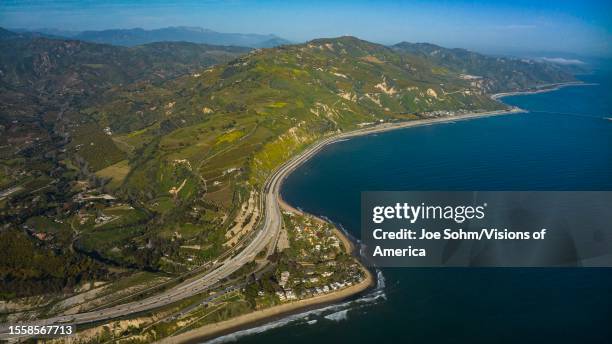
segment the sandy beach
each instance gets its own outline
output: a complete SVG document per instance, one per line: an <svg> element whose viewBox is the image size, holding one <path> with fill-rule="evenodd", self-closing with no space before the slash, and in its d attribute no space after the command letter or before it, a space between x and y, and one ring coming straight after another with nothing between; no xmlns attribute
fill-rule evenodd
<svg viewBox="0 0 612 344"><path fill-rule="evenodd" d="M206 340L243 329L251 328L288 315L298 313L336 303L363 292L375 284L374 278L371 272L363 266L364 271L366 275L365 279L358 284L327 294L293 302L287 303L256 311L217 323L207 325L175 336L162 339L159 343L200 343ZM343 240L348 240L345 236Z"/></svg>
<svg viewBox="0 0 612 344"><path fill-rule="evenodd" d="M538 89L523 91L507 92L499 93L491 95L491 99L497 100L504 97L519 95L536 94L540 93L544 93L558 90L564 87L573 86L584 86L595 85L590 83L585 83L581 81L570 82L560 83L541 85Z"/></svg>
<svg viewBox="0 0 612 344"><path fill-rule="evenodd" d="M162 339L159 343L197 343L243 329L246 329L278 319L288 315L295 314L309 310L318 308L345 300L355 295L363 292L376 284L373 273L360 263L365 275L364 280L355 285L336 291L327 294L287 303L256 311L217 323L206 325L196 329L174 336ZM343 243L347 252L352 253L355 247L349 238L348 238L339 230L334 227L335 233ZM288 204L279 196L279 206L284 210L300 214L304 213ZM319 221L325 221L325 220L309 214ZM289 172L284 177L291 173Z"/></svg>
<svg viewBox="0 0 612 344"><path fill-rule="evenodd" d="M376 283L371 271L362 266L366 276L364 280L358 284L327 294L276 306L246 314L214 324L210 324L160 341L162 343L194 343L199 342L233 332L242 329L250 328L289 315L320 307L338 302L365 291ZM343 139L405 128L445 123L494 116L524 113L523 109L513 108L512 109L472 113L454 116L432 118L395 123L382 123L377 125L348 132L335 134L327 137L315 143L286 163L292 165L290 169L285 170L282 177L283 180L297 168L326 146ZM337 228L335 232L341 240L347 250L352 253L355 248L352 242ZM279 205L282 209L298 213L303 213L287 203L278 195Z"/></svg>

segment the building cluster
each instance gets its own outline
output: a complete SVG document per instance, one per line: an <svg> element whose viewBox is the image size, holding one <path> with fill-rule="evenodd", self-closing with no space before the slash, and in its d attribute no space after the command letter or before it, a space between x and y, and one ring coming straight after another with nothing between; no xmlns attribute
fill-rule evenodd
<svg viewBox="0 0 612 344"><path fill-rule="evenodd" d="M473 112L473 111L461 109L459 110L452 111L448 110L439 110L421 113L422 116L431 118L434 117L448 117L460 115L464 115Z"/></svg>
<svg viewBox="0 0 612 344"><path fill-rule="evenodd" d="M293 254L292 258L294 262L291 268L281 271L277 276L279 289L275 293L280 302L285 302L319 296L349 287L360 282L363 278L363 272L355 261L342 256L343 247L341 242L330 225L325 222L313 218L309 216L291 216L287 215L287 224L290 229Z"/></svg>
<svg viewBox="0 0 612 344"><path fill-rule="evenodd" d="M304 222L303 226L298 225L294 226L295 240L303 240L307 242L309 246L313 247L315 252L329 251L336 252L341 248L340 240L333 233L332 229L327 226L322 222L315 222L307 218ZM334 257L326 257L332 259Z"/></svg>
<svg viewBox="0 0 612 344"><path fill-rule="evenodd" d="M357 269L350 275L348 279L340 281L330 281L329 277L330 277L335 273L332 271L327 271L320 274L321 277L317 277L297 278L293 280L293 285L300 284L303 286L309 286L306 288L300 288L301 292L297 292L288 284L290 275L289 271L282 271L279 283L281 290L276 291L275 294L281 302L285 302L313 297L322 295L348 287L360 281L363 278Z"/></svg>

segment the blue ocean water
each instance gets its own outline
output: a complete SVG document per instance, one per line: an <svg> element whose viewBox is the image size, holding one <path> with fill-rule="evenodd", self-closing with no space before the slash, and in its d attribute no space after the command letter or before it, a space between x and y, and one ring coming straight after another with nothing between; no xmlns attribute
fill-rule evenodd
<svg viewBox="0 0 612 344"><path fill-rule="evenodd" d="M360 191L373 190L612 190L612 121L605 118L612 117L612 75L593 74L581 78L599 85L570 87L547 93L506 97L504 102L529 110L526 114L502 116L413 128L352 139L328 147L293 173L283 185L283 197L291 204L314 214L325 216L359 238ZM612 269L577 268L535 269L437 268L425 269L388 268L381 270L386 282L385 297L371 303L343 307L341 311L328 317L312 315L305 319L240 339L246 343L343 343L347 342L410 343L482 343L503 342L612 343Z"/></svg>

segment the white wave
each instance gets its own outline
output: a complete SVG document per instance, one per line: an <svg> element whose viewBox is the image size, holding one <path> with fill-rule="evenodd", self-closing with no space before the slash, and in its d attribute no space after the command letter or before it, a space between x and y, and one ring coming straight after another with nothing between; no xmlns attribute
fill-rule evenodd
<svg viewBox="0 0 612 344"><path fill-rule="evenodd" d="M372 291L356 299L347 301L341 303L307 311L293 315L256 327L239 331L210 340L204 343L211 344L216 344L234 342L242 337L261 333L300 321L304 324L313 325L317 323L317 319L312 319L313 316L322 316L326 319L334 321L339 321L348 319L348 311L368 306L376 303L380 300L386 300L386 295L384 291L385 285L385 279L381 270L376 269L377 285Z"/></svg>
<svg viewBox="0 0 612 344"><path fill-rule="evenodd" d="M308 318L312 311L307 311L299 314L291 315L281 319L256 327L239 331L226 335L216 338L204 343L211 344L215 344L233 342L237 341L239 338L250 335L255 334L262 333L272 329L278 328L302 319Z"/></svg>
<svg viewBox="0 0 612 344"><path fill-rule="evenodd" d="M216 344L232 342L236 341L240 338L246 336L260 333L287 325L301 320L305 320L312 316L320 316L324 313L331 312L337 312L345 308L355 301L348 301L343 303L328 306L288 316L284 318L256 327L239 331L207 341L206 344ZM310 324L312 320L305 323Z"/></svg>
<svg viewBox="0 0 612 344"><path fill-rule="evenodd" d="M540 60L541 60L562 65L583 65L586 63L582 61L577 59L569 59L558 57L541 57Z"/></svg>
<svg viewBox="0 0 612 344"><path fill-rule="evenodd" d="M382 290L377 290L365 295L362 297L354 301L355 303L360 304L366 304L373 303L379 300L379 299L386 300L386 295L384 291Z"/></svg>
<svg viewBox="0 0 612 344"><path fill-rule="evenodd" d="M377 285L376 289L379 290L381 290L385 288L385 279L383 273L382 275L382 271L377 269L376 274L377 272Z"/></svg>
<svg viewBox="0 0 612 344"><path fill-rule="evenodd" d="M364 295L360 298L353 301L356 303L372 303L378 301L379 299L386 300L387 298L384 290L385 288L385 278L381 270L376 269L376 276L377 283L375 288L369 293Z"/></svg>
<svg viewBox="0 0 612 344"><path fill-rule="evenodd" d="M348 310L350 309L347 309L340 311L324 316L324 318L329 320L336 321L340 321L348 319Z"/></svg>

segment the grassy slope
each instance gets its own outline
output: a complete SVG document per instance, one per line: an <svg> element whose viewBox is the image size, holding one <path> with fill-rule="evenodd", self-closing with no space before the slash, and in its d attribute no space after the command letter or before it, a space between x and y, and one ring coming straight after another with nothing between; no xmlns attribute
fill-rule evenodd
<svg viewBox="0 0 612 344"><path fill-rule="evenodd" d="M427 59L443 67L462 73L482 77L481 83L483 88L492 93L521 90L550 83L573 81L573 76L564 70L563 66L539 62L531 60L513 58L488 56L462 49L450 49L427 43L413 43L401 42L392 47L396 52L419 56Z"/></svg>
<svg viewBox="0 0 612 344"><path fill-rule="evenodd" d="M83 231L83 238L91 238L87 245L77 247L110 250L118 245L132 254L126 258L127 263L145 267L150 258L148 253L143 254L134 243L124 246L131 239L144 233L143 221L150 215L141 209L125 210L106 209L98 204L87 208L91 219L80 225L74 214L79 211L72 198L78 191L74 186L77 179L95 181L94 174L82 172L85 165L90 172L101 170L100 177L124 177L129 170L123 148L101 130L108 124L95 121L87 110L91 105L111 99L114 91L126 85L153 85L206 67L212 64L226 62L250 50L245 48L223 47L186 43L157 43L128 48L86 43L80 41L39 38L15 34L0 29L0 147L0 190L18 186L19 191L0 201L0 237L3 252L13 252L0 262L0 297L56 291L85 279L105 277L108 273L100 263L93 264L91 259L72 249L72 242L77 231ZM93 217L105 213L122 216L110 225L94 228ZM50 238L40 240L23 230L28 228L34 232L45 232L58 223L66 224L53 232ZM115 166L122 161L124 165L115 170L103 170L109 166ZM19 266L9 260L14 256L22 260ZM116 188L122 183L112 181L108 188ZM22 255L14 254L23 250Z"/></svg>
<svg viewBox="0 0 612 344"><path fill-rule="evenodd" d="M116 134L115 139L130 147L130 170L121 187L122 192L140 200L152 211L159 211L164 215L148 233L168 233L168 229L186 233L185 242L219 249L219 241L231 221L220 224L216 219L234 214L247 192L258 188L273 169L309 144L328 134L353 129L364 123L403 120L427 116L436 111L473 111L499 109L502 105L490 99L484 89L461 77L462 71L434 63L425 56L407 53L350 37L319 39L305 44L258 50L225 64L216 66L157 85L134 90L131 86L117 91L114 100L90 109L92 116L102 123L108 123ZM206 220L189 218L184 211L190 207L205 208ZM186 183L174 200L169 200L169 190ZM193 233L189 226L199 227L199 236ZM170 202L176 206L161 206Z"/></svg>
<svg viewBox="0 0 612 344"><path fill-rule="evenodd" d="M106 104L97 110L101 120L116 124L115 129L140 145L148 140L157 144L152 138L162 136L155 155L166 159L157 160L158 168L163 168L164 160L177 159L188 159L193 166L202 165L199 173L208 179L223 178L219 175L228 168L239 167L249 171L252 182L260 183L269 171L301 147L330 132L355 128L357 124L381 120L397 120L436 110L471 110L500 108L500 106L455 74L431 64L422 58L400 55L385 47L352 38L313 41L307 44L258 51L223 65L204 70L199 77L185 76L160 87L138 95L138 100L122 101ZM141 133L143 141L139 142L129 133L132 127L110 119L141 111L149 121L141 126L158 126L155 136L145 131ZM161 181L135 181L128 178L127 186L134 182L140 187L148 185L152 188ZM225 138L240 135L232 141ZM135 171L142 167L134 163Z"/></svg>
<svg viewBox="0 0 612 344"><path fill-rule="evenodd" d="M317 139L335 132L351 130L364 123L406 120L432 115L434 111L468 111L500 109L502 105L489 99L486 88L460 77L462 70L439 63L425 55L408 53L349 37L321 39L303 44L255 51L224 64L208 67L178 66L174 72L190 71L174 79L163 71L170 66L162 61L145 71L129 71L145 77L123 86L113 77L122 73L105 71L108 65L72 53L71 58L82 63L78 72L86 72L74 85L81 86L96 81L96 75L113 79L101 93L78 110L64 113L71 139L67 146L69 155L80 156L98 176L114 178L105 189L131 205L135 209L115 209L99 205L87 210L90 217L81 223L72 215L68 220L80 234L74 247L120 264L140 268L160 269L171 272L183 269L187 258L198 264L221 253L226 231L239 207L252 190L256 190L275 167ZM167 47L120 48L137 59L163 54L154 49L161 49L172 56ZM119 220L98 227L92 220L100 214L121 216ZM59 71L52 80L64 82L63 67L52 63L50 69ZM61 49L72 51L84 43L67 42ZM543 83L554 80L556 75L542 73L538 76ZM502 69L501 77L513 78L515 72ZM38 105L48 110L54 107L42 101ZM102 134L103 127L109 127L113 135ZM199 57L184 53L185 61ZM184 248L185 245L202 247L198 250ZM81 96L78 87L68 90ZM111 49L107 45L95 49ZM32 63L38 68L46 64ZM174 196L169 192L180 189Z"/></svg>
<svg viewBox="0 0 612 344"><path fill-rule="evenodd" d="M159 236L170 238L180 235L182 244L197 245L210 248L204 255L209 256L220 252L226 228L231 225L231 218L250 190L256 190L274 168L307 145L327 134L354 129L361 123L415 118L437 110L469 110L496 109L502 107L452 72L430 63L423 58L398 54L389 48L349 37L311 41L307 44L260 50L222 65L208 68L164 83L135 89L134 85L115 90L113 101L89 108L88 113L100 123L108 123L114 133L113 140L119 142L129 157L130 172L123 179L119 192L138 200L157 216L142 230L133 231L134 238ZM101 245L97 235L94 244L87 242L92 236L84 235L81 240L84 246L101 248L101 254L111 256L103 250L113 249L120 243ZM170 196L170 189L185 185L176 196ZM205 209L196 216L190 215L190 209ZM219 222L224 215L230 217L229 221Z"/></svg>

